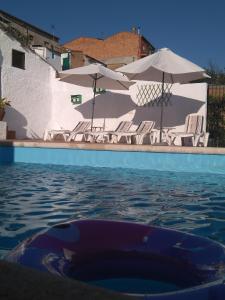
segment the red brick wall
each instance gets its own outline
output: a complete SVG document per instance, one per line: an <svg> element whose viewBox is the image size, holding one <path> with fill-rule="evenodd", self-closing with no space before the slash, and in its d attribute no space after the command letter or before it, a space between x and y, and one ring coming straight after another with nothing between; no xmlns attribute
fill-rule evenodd
<svg viewBox="0 0 225 300"><path fill-rule="evenodd" d="M69 48L73 50L78 50L82 51L86 54L99 60L115 57L120 57L133 56L137 58L140 54L140 37L138 34L130 32L121 32L103 40L92 38L86 38L82 37L69 42L63 45L64 47Z"/></svg>
<svg viewBox="0 0 225 300"><path fill-rule="evenodd" d="M71 56L71 68L73 68L80 67L84 65L84 61L83 52L81 51L72 51Z"/></svg>
<svg viewBox="0 0 225 300"><path fill-rule="evenodd" d="M152 47L153 46L150 46L148 42L144 39L142 38L140 41L140 51L139 55L140 59L142 57L144 57L152 53L153 53L154 48L153 50Z"/></svg>

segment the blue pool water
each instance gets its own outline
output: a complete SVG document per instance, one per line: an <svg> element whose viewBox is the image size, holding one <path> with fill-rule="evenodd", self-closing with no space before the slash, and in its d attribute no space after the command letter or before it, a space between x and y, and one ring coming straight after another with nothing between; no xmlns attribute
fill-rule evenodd
<svg viewBox="0 0 225 300"><path fill-rule="evenodd" d="M9 251L26 238L43 229L63 221L72 219L95 218L122 220L145 223L173 228L208 237L225 244L225 175L221 174L159 171L153 170L143 170L119 168L100 168L77 166L64 166L18 163L0 165L0 257L5 255ZM139 279L124 278L95 282L91 283L122 292L140 293L173 291L180 288L172 284Z"/></svg>
<svg viewBox="0 0 225 300"><path fill-rule="evenodd" d="M225 244L225 175L196 173L168 172L145 170L79 167L15 163L8 165L0 165L0 255L4 255L24 239L38 231L52 225L69 219L100 218L134 221L173 228L209 237Z"/></svg>

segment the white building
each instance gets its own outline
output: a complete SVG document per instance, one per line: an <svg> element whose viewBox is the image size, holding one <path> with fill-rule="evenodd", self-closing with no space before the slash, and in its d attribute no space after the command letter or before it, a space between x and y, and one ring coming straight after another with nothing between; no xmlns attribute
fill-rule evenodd
<svg viewBox="0 0 225 300"><path fill-rule="evenodd" d="M37 27L4 11L0 10L0 23L1 27L8 31L17 36L24 45L29 46L56 68L59 72L61 69L61 61L60 63L61 48L58 37L54 35L54 25L52 29L52 33L49 33Z"/></svg>
<svg viewBox="0 0 225 300"><path fill-rule="evenodd" d="M11 102L11 107L7 108L4 120L7 121L9 130L14 130L18 139L30 138L35 139L42 138L46 128L53 129L65 128L66 129L73 129L78 121L91 118L92 100L93 93L92 89L61 82L56 78L57 74L56 69L35 52L27 47L21 45L19 41L8 33L0 29L0 91L2 97L7 97ZM97 96L95 108L95 121L105 125L105 129L114 129L121 120L132 120L135 125L138 125L141 120L151 120L156 121L156 126L159 126L160 112L160 106L140 107L135 104L138 92L137 85L133 85L129 91L108 91L104 94ZM206 116L207 85L203 82L198 84L174 85L172 89L173 96L164 110L164 126L172 126L182 130L186 115L190 113L200 113ZM83 103L75 105L71 102L71 95L81 95Z"/></svg>
<svg viewBox="0 0 225 300"><path fill-rule="evenodd" d="M17 138L36 138L41 136L51 112L51 103L52 97L51 92L51 88L49 84L50 78L55 76L55 70L33 51L30 49L21 45L19 41L0 29L0 60L1 82L1 96L7 97L7 99L11 101L11 107L6 109L5 121L7 121L9 130L15 130Z"/></svg>
<svg viewBox="0 0 225 300"><path fill-rule="evenodd" d="M32 46L31 48L40 56L43 58L59 72L62 70L61 61L61 54L55 52L48 49L48 48L40 46Z"/></svg>

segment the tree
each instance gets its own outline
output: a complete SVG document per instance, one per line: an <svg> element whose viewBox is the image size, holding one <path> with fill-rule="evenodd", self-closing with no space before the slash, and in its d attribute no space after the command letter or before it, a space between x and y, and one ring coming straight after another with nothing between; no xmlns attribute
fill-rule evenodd
<svg viewBox="0 0 225 300"><path fill-rule="evenodd" d="M207 107L207 130L210 134L210 146L219 147L225 147L225 94L222 98L217 96L208 96Z"/></svg>
<svg viewBox="0 0 225 300"><path fill-rule="evenodd" d="M206 80L209 85L208 93L207 108L207 130L210 134L210 145L217 147L225 147L225 87L220 85L225 85L225 70L220 69L216 64L210 62L206 68L206 73L211 77Z"/></svg>
<svg viewBox="0 0 225 300"><path fill-rule="evenodd" d="M209 78L206 80L208 84L223 85L225 85L225 70L220 69L217 65L211 62L207 65L209 66L204 69L206 69L206 73L212 78Z"/></svg>

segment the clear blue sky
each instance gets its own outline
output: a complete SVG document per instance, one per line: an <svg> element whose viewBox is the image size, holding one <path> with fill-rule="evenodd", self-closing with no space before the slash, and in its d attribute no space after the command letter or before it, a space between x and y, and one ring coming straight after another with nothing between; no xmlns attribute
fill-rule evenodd
<svg viewBox="0 0 225 300"><path fill-rule="evenodd" d="M140 27L142 34L157 48L167 47L179 54L196 63L203 67L208 66L209 62L216 64L219 68L224 70L225 66L225 0L219 0L138 0L82 0L68 0L64 1L56 0L40 0L36 1L28 0L0 0L0 9L5 11L34 25L48 32L52 32L51 25L55 25L55 35L60 37L61 44L81 36L97 37L104 38L120 31L129 31L133 26Z"/></svg>

